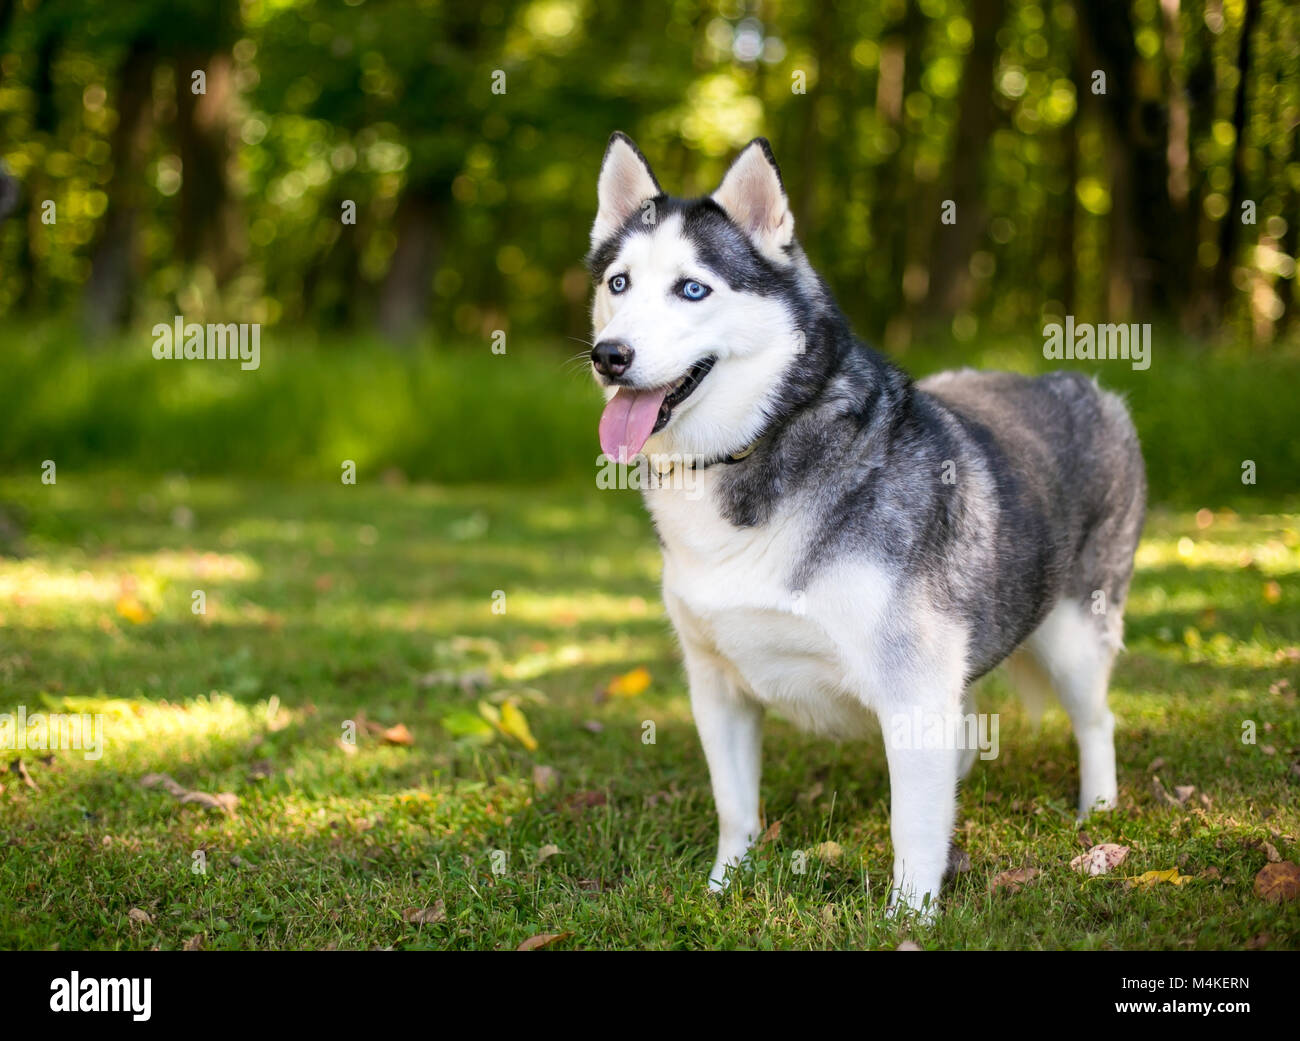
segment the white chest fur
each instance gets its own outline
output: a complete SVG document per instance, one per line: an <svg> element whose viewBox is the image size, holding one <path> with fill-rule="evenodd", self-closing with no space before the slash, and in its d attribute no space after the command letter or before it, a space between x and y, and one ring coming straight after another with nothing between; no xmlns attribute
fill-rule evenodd
<svg viewBox="0 0 1300 1041"><path fill-rule="evenodd" d="M860 559L822 569L806 589L795 588L796 570L812 538L805 520L794 510L755 528L737 528L721 515L711 494L712 474L701 474L704 494L690 499L680 490L656 489L646 496L665 546L663 583L666 607L683 641L714 657L747 693L805 729L840 738L860 737L870 725L870 714L888 694L882 687L880 640L892 589L884 570Z"/></svg>

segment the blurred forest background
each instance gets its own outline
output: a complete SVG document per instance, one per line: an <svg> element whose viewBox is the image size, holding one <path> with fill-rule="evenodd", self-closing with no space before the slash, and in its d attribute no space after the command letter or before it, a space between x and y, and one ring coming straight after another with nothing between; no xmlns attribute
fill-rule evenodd
<svg viewBox="0 0 1300 1041"><path fill-rule="evenodd" d="M1295 271L1300 215L1300 6L1286 0L890 0L875 3L719 0L619 5L580 0L346 0L0 0L0 337L12 351L0 407L18 411L0 447L9 466L47 441L90 460L89 441L153 445L159 465L217 465L194 444L181 456L157 442L196 439L149 418L181 379L212 387L235 376L160 374L140 346L154 321L262 322L267 373L243 377L248 410L220 413L228 427L273 406L313 427L266 437L247 465L291 467L295 437L329 439L319 395L273 385L276 354L331 338L373 359L358 390L379 400L407 385L423 386L457 422L507 422L449 404L466 387L385 367L389 355L473 350L462 371L524 410L538 405L527 393L587 337L588 277L580 264L594 210L597 167L612 129L632 133L670 191L692 195L712 190L733 153L756 134L770 136L791 193L799 234L861 334L925 369L917 349L937 336L971 349L1010 336L1032 365L1044 321L1069 313L1084 321L1152 321L1169 332L1154 348L1169 393L1172 358L1287 350L1299 323ZM136 367L88 376L75 367L63 382L94 384L81 414L30 414L60 349L80 357L127 331ZM449 479L473 475L474 458L428 463L429 443L402 439L393 418L366 443L374 460ZM498 329L536 362L487 374L484 347ZM559 425L580 399L572 379L553 393ZM501 446L496 465L529 469L519 442ZM956 223L940 222L944 200L956 203ZM314 362L297 358L299 381Z"/></svg>

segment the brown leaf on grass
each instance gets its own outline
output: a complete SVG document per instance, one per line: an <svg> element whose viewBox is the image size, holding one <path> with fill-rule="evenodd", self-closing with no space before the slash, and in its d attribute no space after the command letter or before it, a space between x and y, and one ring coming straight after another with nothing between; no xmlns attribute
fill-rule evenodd
<svg viewBox="0 0 1300 1041"><path fill-rule="evenodd" d="M1268 863L1256 876L1254 883L1254 893L1269 903L1281 903L1293 900L1300 896L1300 866L1292 862Z"/></svg>
<svg viewBox="0 0 1300 1041"><path fill-rule="evenodd" d="M203 949L205 941L205 933L200 933L192 936L185 941L182 947L183 951L197 951Z"/></svg>
<svg viewBox="0 0 1300 1041"><path fill-rule="evenodd" d="M1080 845L1086 850L1091 849L1094 844L1089 834L1085 831L1080 831L1076 837Z"/></svg>
<svg viewBox="0 0 1300 1041"><path fill-rule="evenodd" d="M833 863L837 862L843 856L843 849L837 842L828 840L815 847L812 851L813 855L819 859Z"/></svg>
<svg viewBox="0 0 1300 1041"><path fill-rule="evenodd" d="M1130 847L1109 843L1092 846L1086 853L1078 855L1070 861L1070 867L1078 872L1092 876L1104 875L1124 861L1130 851Z"/></svg>
<svg viewBox="0 0 1300 1041"><path fill-rule="evenodd" d="M1177 801L1170 795L1164 787L1158 774L1154 774L1152 780L1152 792L1157 802L1163 805L1178 805Z"/></svg>
<svg viewBox="0 0 1300 1041"><path fill-rule="evenodd" d="M414 737L404 724L400 723L383 730L381 735L383 740L389 744L409 747L415 744Z"/></svg>
<svg viewBox="0 0 1300 1041"><path fill-rule="evenodd" d="M810 804L822 795L824 789L824 785L822 781L817 781L806 791L798 795L798 801Z"/></svg>
<svg viewBox="0 0 1300 1041"><path fill-rule="evenodd" d="M128 911L127 915L130 920L138 924L152 924L152 918L145 910L138 908L132 908Z"/></svg>
<svg viewBox="0 0 1300 1041"><path fill-rule="evenodd" d="M1261 933L1248 940L1246 944L1246 949L1251 950L1257 950L1264 949L1271 943L1272 939L1271 935L1267 933Z"/></svg>
<svg viewBox="0 0 1300 1041"><path fill-rule="evenodd" d="M1189 785L1182 785L1180 786L1175 786L1174 795L1178 803L1182 805L1186 803L1196 791L1195 786Z"/></svg>
<svg viewBox="0 0 1300 1041"><path fill-rule="evenodd" d="M989 892L996 892L1000 889L1004 888L1011 892L1017 891L1041 873L1039 869L1032 867L1021 868L1004 871L994 876L989 885Z"/></svg>
<svg viewBox="0 0 1300 1041"><path fill-rule="evenodd" d="M608 800L606 792L599 790L584 790L572 793L565 801L565 805L570 809L575 811L605 805Z"/></svg>
<svg viewBox="0 0 1300 1041"><path fill-rule="evenodd" d="M446 920L445 904L443 900L439 898L432 907L422 909L408 908L403 912L403 918L407 923L420 925L427 924L436 924Z"/></svg>
<svg viewBox="0 0 1300 1041"><path fill-rule="evenodd" d="M1197 877L1204 880L1211 881L1215 881L1221 879L1221 873L1219 867L1212 866L1200 872Z"/></svg>
<svg viewBox="0 0 1300 1041"><path fill-rule="evenodd" d="M217 810L233 816L238 803L238 798L234 793L228 792L219 793L215 795L199 791L189 791L180 797L180 803L185 804L197 804L209 809Z"/></svg>
<svg viewBox="0 0 1300 1041"><path fill-rule="evenodd" d="M39 788L29 772L22 758L17 758L9 765L9 771L15 773L25 785L33 790L39 790Z"/></svg>
<svg viewBox="0 0 1300 1041"><path fill-rule="evenodd" d="M1261 843L1261 847L1270 863L1279 863L1282 859L1280 853L1274 845L1266 841Z"/></svg>
<svg viewBox="0 0 1300 1041"><path fill-rule="evenodd" d="M557 933L544 933L530 937L521 943L515 950L519 951L528 951L541 949L562 941L572 936L572 931Z"/></svg>
<svg viewBox="0 0 1300 1041"><path fill-rule="evenodd" d="M760 846L764 846L774 841L779 837L781 829L781 820L776 820L767 828L761 837L758 844Z"/></svg>
<svg viewBox="0 0 1300 1041"><path fill-rule="evenodd" d="M901 942L895 949L897 951L919 951L923 949L914 941L909 939Z"/></svg>
<svg viewBox="0 0 1300 1041"><path fill-rule="evenodd" d="M1167 765L1166 760L1162 757L1158 757L1149 764L1148 769L1148 773L1157 773Z"/></svg>
<svg viewBox="0 0 1300 1041"><path fill-rule="evenodd" d="M549 843L540 847L537 857L537 863L541 863L553 856L560 854L562 852L557 845Z"/></svg>
<svg viewBox="0 0 1300 1041"><path fill-rule="evenodd" d="M238 798L234 793L226 792L215 795L204 792L186 789L167 774L149 773L142 777L139 782L142 788L161 787L182 803L196 804L223 812L231 816L235 814Z"/></svg>

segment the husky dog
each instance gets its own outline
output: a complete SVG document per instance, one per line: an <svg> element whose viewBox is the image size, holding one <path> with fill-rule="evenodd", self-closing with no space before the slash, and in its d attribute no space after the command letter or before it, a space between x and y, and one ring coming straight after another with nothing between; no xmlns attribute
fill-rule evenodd
<svg viewBox="0 0 1300 1041"><path fill-rule="evenodd" d="M663 596L683 651L694 717L707 760L720 826L709 886L720 890L759 834L761 722L768 706L802 727L834 738L858 737L878 718L886 738L894 856L890 906L932 913L948 860L958 784L976 755L959 741L909 740L891 721L920 715L949 722L972 715L971 683L1010 656L1019 676L1053 687L1072 723L1080 758L1080 813L1117 804L1116 765L1107 690L1145 507L1144 467L1134 427L1121 401L1078 374L1060 372L1035 379L1002 372L948 371L917 383L857 339L796 241L788 200L769 144L757 138L740 153L711 197L687 200L666 196L634 142L616 132L603 158L588 264L594 280L592 367L608 398L598 426L602 451L622 462L638 454L694 466L694 495L668 479L644 492L663 548Z"/></svg>

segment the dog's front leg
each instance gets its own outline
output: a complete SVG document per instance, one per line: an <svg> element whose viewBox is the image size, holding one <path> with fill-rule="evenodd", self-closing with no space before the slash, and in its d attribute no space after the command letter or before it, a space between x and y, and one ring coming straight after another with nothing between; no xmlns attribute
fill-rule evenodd
<svg viewBox="0 0 1300 1041"><path fill-rule="evenodd" d="M893 882L890 900L891 911L910 908L931 919L936 912L939 889L947 864L956 810L956 797L961 751L944 740L938 748L912 725L895 728L886 725L884 729L891 790L891 833L894 849ZM934 711L951 719L952 708L935 706Z"/></svg>
<svg viewBox="0 0 1300 1041"><path fill-rule="evenodd" d="M719 839L716 859L709 875L709 888L719 892L727 885L727 869L740 864L759 833L759 791L761 767L762 706L746 696L713 656L703 649L685 646L685 657L693 715L707 761L719 824Z"/></svg>

